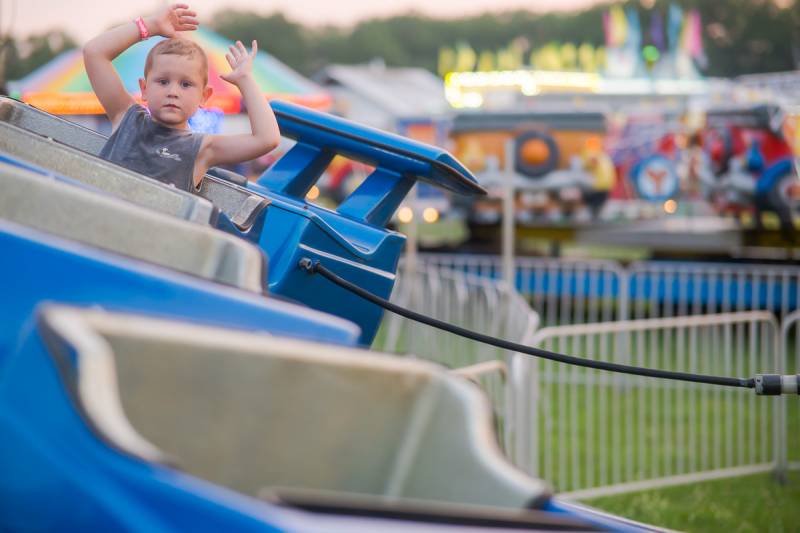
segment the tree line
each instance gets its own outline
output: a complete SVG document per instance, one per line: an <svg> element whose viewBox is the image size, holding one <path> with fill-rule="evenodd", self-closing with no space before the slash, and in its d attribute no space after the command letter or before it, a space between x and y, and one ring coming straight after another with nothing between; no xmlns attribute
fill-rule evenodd
<svg viewBox="0 0 800 533"><path fill-rule="evenodd" d="M303 74L310 75L330 63L356 64L380 58L389 66L417 66L436 72L440 49L466 43L478 52L502 50L514 41L533 50L554 42L604 46L602 16L609 4L599 4L576 12L540 13L521 10L445 19L414 13L362 21L352 27L308 27L287 18L282 14L229 10L217 12L207 22L211 28L230 38L247 42L257 38L260 47ZM702 17L703 42L708 61L704 75L728 77L749 73L794 70L800 63L800 0L650 0L651 6L643 7L642 2L632 0L621 4L638 10L645 45L649 42L648 30L650 19L657 10L663 15L673 1L685 9L696 8ZM75 40L61 30L44 34L15 39L8 37L0 41L0 80L19 79L59 53L76 45Z"/></svg>

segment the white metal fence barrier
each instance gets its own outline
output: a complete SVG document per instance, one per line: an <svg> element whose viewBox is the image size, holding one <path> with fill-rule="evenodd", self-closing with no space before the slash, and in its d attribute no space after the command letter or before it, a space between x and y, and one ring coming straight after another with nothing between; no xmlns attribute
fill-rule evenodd
<svg viewBox="0 0 800 533"><path fill-rule="evenodd" d="M627 277L624 269L615 261L595 260L570 260L518 257L515 261L515 275L516 289L539 315L543 326L619 320L627 317L626 300L620 300L619 294L627 294ZM500 256L449 254L420 254L419 263L428 266L445 267L449 269L494 279L502 278L502 260Z"/></svg>
<svg viewBox="0 0 800 533"><path fill-rule="evenodd" d="M518 356L512 364L517 410L514 463L533 475L542 477L575 498L598 496L732 474L773 470L781 457L782 430L777 398L756 397L753 391L609 373ZM552 327L540 330L533 339L537 346L588 358L679 371L726 376L751 376L758 372L777 372L781 366L777 321L768 312L746 312Z"/></svg>
<svg viewBox="0 0 800 533"><path fill-rule="evenodd" d="M626 268L612 261L516 258L515 283L519 293L500 280L502 268L500 257L439 254L422 254L411 279L403 269L392 297L393 302L475 331L530 345L541 317L545 329L535 334L542 347L575 355L650 367L723 375L751 376L757 372L800 372L800 267L783 265L749 265L665 262L636 262ZM551 482L574 497L589 497L681 482L800 467L800 406L784 399L755 398L753 392L611 374L532 359L470 341L387 313L375 347L440 362L479 382L489 394L501 423L505 451L520 467ZM775 315L785 318L780 332L776 329Z"/></svg>
<svg viewBox="0 0 800 533"><path fill-rule="evenodd" d="M441 267L422 265L414 272L412 281L407 274L400 277L392 295L393 302L421 313L485 334L529 345L538 325L538 316L518 293L506 284L497 280ZM502 428L504 444L509 442L508 437L513 430L511 423L513 406L508 402L505 369L511 355L508 351L472 341L401 317L387 312L374 346L380 350L409 355L437 362L454 369L471 368L462 372L481 384L489 395ZM498 360L502 365L486 364Z"/></svg>
<svg viewBox="0 0 800 533"><path fill-rule="evenodd" d="M787 469L800 470L800 398L794 397L781 397L781 423L784 432L782 436L783 445L782 449L784 453L779 458L779 473L783 474ZM784 366L779 370L781 374L800 374L800 309L787 315L784 319L781 326L782 356L780 360Z"/></svg>
<svg viewBox="0 0 800 533"><path fill-rule="evenodd" d="M771 310L780 318L800 307L800 266L745 264L641 261L633 263L626 268L614 261L598 260L571 260L517 257L515 263L515 280L517 290L539 314L543 326L575 324L620 320L748 311L753 310ZM502 260L500 256L453 254L420 254L420 264L439 266L496 279L501 278Z"/></svg>

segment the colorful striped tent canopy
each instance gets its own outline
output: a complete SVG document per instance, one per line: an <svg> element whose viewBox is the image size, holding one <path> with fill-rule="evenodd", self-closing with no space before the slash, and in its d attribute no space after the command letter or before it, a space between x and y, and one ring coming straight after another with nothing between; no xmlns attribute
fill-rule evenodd
<svg viewBox="0 0 800 533"><path fill-rule="evenodd" d="M104 114L103 109L93 92L87 76L80 49L73 49L63 53L24 78L9 84L11 96L22 100L51 113L67 115L88 114ZM259 51L253 66L253 73L256 81L269 98L279 98L317 109L327 110L332 104L331 96L320 87L265 52ZM194 40L206 51L209 62L209 85L215 90L206 107L220 109L227 113L238 113L240 109L240 94L235 87L221 79L218 74L231 71L225 56L232 41L208 29L202 27L195 31L182 34ZM114 64L127 90L140 99L138 80L143 74L145 60L149 50L162 38L154 38L136 44L115 59Z"/></svg>

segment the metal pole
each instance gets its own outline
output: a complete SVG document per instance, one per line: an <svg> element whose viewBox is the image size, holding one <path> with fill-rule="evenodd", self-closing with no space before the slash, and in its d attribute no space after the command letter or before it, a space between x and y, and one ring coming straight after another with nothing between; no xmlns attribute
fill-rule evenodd
<svg viewBox="0 0 800 533"><path fill-rule="evenodd" d="M503 208L502 227L502 254L503 278L508 284L509 288L515 288L514 251L514 167L513 163L514 159L514 144L513 140L508 140L505 146L504 181Z"/></svg>
<svg viewBox="0 0 800 533"><path fill-rule="evenodd" d="M419 214L417 211L417 185L415 184L411 189L407 197L412 213L412 219L407 225L406 229L407 233L406 250L406 275L412 286L412 296L411 301L412 307L416 302L416 277L418 262L418 222Z"/></svg>

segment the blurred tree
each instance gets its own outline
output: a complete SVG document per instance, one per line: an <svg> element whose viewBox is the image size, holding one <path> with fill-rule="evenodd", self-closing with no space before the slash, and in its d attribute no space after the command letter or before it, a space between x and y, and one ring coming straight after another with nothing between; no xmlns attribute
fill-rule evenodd
<svg viewBox="0 0 800 533"><path fill-rule="evenodd" d="M675 2L686 10L694 8L700 12L703 28L703 40L708 66L704 73L711 76L735 76L741 74L790 70L794 68L793 46L796 41L797 21L792 19L791 10L798 10L796 1L787 7L785 1L769 0L726 0L722 2L715 0L679 0ZM671 0L658 0L653 8L665 13Z"/></svg>
<svg viewBox="0 0 800 533"><path fill-rule="evenodd" d="M45 64L61 53L77 46L75 41L66 32L59 30L54 30L43 34L33 35L23 39L15 39L9 36L0 41L0 91L7 93L6 83L10 80L15 80L23 77L40 66Z"/></svg>
<svg viewBox="0 0 800 533"><path fill-rule="evenodd" d="M438 19L414 13L388 18L366 20L350 28L328 27L310 28L291 21L279 13L265 14L243 11L221 11L214 15L211 26L225 36L247 42L257 38L260 47L302 73L311 74L328 63L364 63L380 56L388 66L418 66L437 73L440 59L465 64L468 59L475 65L483 52L490 52L504 63L511 64L511 58L497 56L497 50L512 51L518 59L535 55L551 42L572 43L579 47L574 55L570 45L565 50L568 57L552 58L552 47L539 60L551 68L557 63L577 63L585 69L591 63L589 46L595 51L593 64L600 66L605 59L599 48L605 44L601 14L609 8L607 3L576 12L536 13L521 10L449 19ZM670 3L674 2L687 11L695 7L701 15L704 48L709 64L704 73L711 76L733 76L746 73L790 70L800 63L800 0L656 0L643 7L641 0L626 0L621 6L636 9L643 21L651 21L657 11L663 21ZM62 32L51 33L18 41L5 40L0 53L0 79L20 78L75 42ZM645 32L642 45L655 44L652 32ZM453 59L439 55L443 49L453 50ZM472 51L468 58L464 53L466 46Z"/></svg>
<svg viewBox="0 0 800 533"><path fill-rule="evenodd" d="M263 15L253 12L245 11L225 10L217 13L213 16L211 26L214 30L232 40L240 40L249 48L251 41L256 39L260 48L286 64L304 71L309 62L308 30L301 25L289 20L281 13Z"/></svg>

